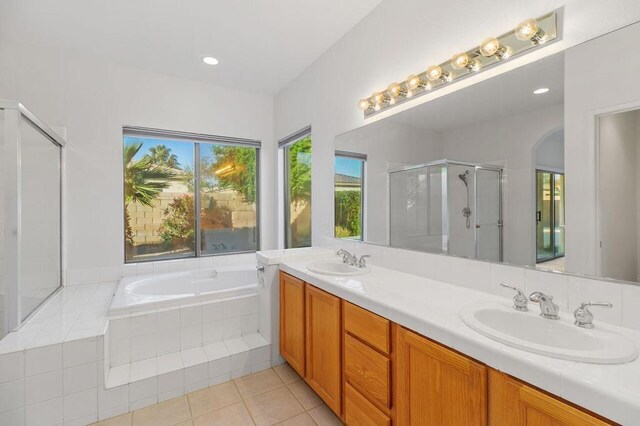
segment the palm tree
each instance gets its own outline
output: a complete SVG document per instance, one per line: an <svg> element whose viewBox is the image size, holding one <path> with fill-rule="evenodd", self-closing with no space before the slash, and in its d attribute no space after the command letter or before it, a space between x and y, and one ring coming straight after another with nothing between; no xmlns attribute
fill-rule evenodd
<svg viewBox="0 0 640 426"><path fill-rule="evenodd" d="M149 154L145 155L145 157L150 157L152 162L157 165L161 165L165 166L169 168L177 168L180 166L178 158L175 154L171 154L171 149L166 147L165 145L158 145L149 148Z"/></svg>
<svg viewBox="0 0 640 426"><path fill-rule="evenodd" d="M173 177L173 173L165 165L155 165L152 156L146 155L137 161L133 160L143 145L142 141L134 143L126 143L124 150L124 164L125 238L129 245L133 246L133 233L130 226L130 219L127 208L130 202L138 202L146 206L153 207L153 201L159 193L169 185L169 180Z"/></svg>

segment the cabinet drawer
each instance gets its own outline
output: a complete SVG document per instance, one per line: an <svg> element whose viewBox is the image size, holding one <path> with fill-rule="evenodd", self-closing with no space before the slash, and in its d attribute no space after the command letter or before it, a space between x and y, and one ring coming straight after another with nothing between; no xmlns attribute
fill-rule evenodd
<svg viewBox="0 0 640 426"><path fill-rule="evenodd" d="M391 419L378 409L350 385L346 383L345 388L345 417L346 423L350 426L391 426Z"/></svg>
<svg viewBox="0 0 640 426"><path fill-rule="evenodd" d="M344 302L344 326L346 331L371 345L375 348L386 354L390 354L390 321L386 319L348 302Z"/></svg>
<svg viewBox="0 0 640 426"><path fill-rule="evenodd" d="M386 357L346 333L345 338L345 350L344 357L346 382L350 384L371 401L381 407L390 408L390 360Z"/></svg>

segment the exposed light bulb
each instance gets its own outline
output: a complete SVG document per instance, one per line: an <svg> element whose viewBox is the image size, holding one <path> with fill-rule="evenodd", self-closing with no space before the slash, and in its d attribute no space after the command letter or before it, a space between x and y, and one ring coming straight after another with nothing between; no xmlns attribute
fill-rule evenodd
<svg viewBox="0 0 640 426"><path fill-rule="evenodd" d="M406 96L406 90L404 90L400 84L394 82L388 86L387 91L389 94L392 100L397 97L402 96Z"/></svg>
<svg viewBox="0 0 640 426"><path fill-rule="evenodd" d="M369 99L361 99L358 103L358 107L362 110L364 111L370 108L371 108L371 101L370 103Z"/></svg>
<svg viewBox="0 0 640 426"><path fill-rule="evenodd" d="M455 69L465 69L469 63L469 58L467 54L465 53L460 53L452 56L451 61L452 67Z"/></svg>
<svg viewBox="0 0 640 426"><path fill-rule="evenodd" d="M530 40L535 44L539 44L542 40L544 33L540 27L535 19L528 19L518 24L515 30L515 35L518 40L525 41Z"/></svg>
<svg viewBox="0 0 640 426"><path fill-rule="evenodd" d="M446 71L444 71L439 65L435 65L427 68L427 77L430 81L434 81L441 80L444 82L450 80L450 74Z"/></svg>
<svg viewBox="0 0 640 426"><path fill-rule="evenodd" d="M470 71L477 71L479 68L479 64L475 59L470 59L468 54L464 53L460 53L452 56L451 61L452 68L460 70L463 69L467 69Z"/></svg>
<svg viewBox="0 0 640 426"><path fill-rule="evenodd" d="M388 100L387 96L385 96L385 94L381 92L374 92L371 96L371 98L376 106L378 106L382 104Z"/></svg>
<svg viewBox="0 0 640 426"><path fill-rule="evenodd" d="M479 51L483 57L490 57L495 56L499 59L502 59L508 56L508 50L506 46L501 46L499 40L494 37L489 37L482 42L479 47Z"/></svg>
<svg viewBox="0 0 640 426"><path fill-rule="evenodd" d="M409 90L411 91L416 89L420 87L424 87L424 82L416 75L409 75L406 80L406 84Z"/></svg>

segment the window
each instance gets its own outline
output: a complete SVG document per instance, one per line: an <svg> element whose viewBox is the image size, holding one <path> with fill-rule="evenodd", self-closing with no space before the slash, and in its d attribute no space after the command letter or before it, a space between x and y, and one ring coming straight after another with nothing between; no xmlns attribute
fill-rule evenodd
<svg viewBox="0 0 640 426"><path fill-rule="evenodd" d="M279 146L284 150L284 181L285 241L285 248L310 247L312 241L311 218L311 129L307 128L279 142Z"/></svg>
<svg viewBox="0 0 640 426"><path fill-rule="evenodd" d="M254 251L258 250L258 196L259 142L186 133L136 128L124 128L124 222L125 262L135 262Z"/></svg>
<svg viewBox="0 0 640 426"><path fill-rule="evenodd" d="M348 238L363 239L364 209L364 183L366 156L359 154L336 151L334 168L335 172L334 177L335 211L335 238Z"/></svg>

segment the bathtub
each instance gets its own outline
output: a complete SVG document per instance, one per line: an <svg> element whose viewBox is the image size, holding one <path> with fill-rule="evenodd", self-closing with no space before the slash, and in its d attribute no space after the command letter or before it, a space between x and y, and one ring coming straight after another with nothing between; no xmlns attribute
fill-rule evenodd
<svg viewBox="0 0 640 426"><path fill-rule="evenodd" d="M250 294L255 294L258 286L258 280L255 266L243 266L239 267L226 267L153 275L122 278L112 300L108 314L114 316L148 311L160 308L165 308L195 303L201 303L213 300L230 298Z"/></svg>

